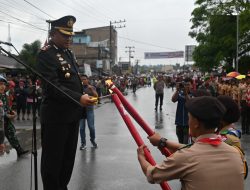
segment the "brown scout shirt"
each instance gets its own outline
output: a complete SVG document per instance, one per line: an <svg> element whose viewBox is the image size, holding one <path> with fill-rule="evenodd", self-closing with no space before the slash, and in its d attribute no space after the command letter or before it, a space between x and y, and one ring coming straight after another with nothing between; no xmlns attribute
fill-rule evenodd
<svg viewBox="0 0 250 190"><path fill-rule="evenodd" d="M147 178L150 183L157 183L174 179L180 179L182 186L182 190L244 190L244 173L243 162L241 156L237 150L233 147L223 142L220 145L216 146L200 142L196 142L189 148L185 148L180 150L176 152L165 160L164 160L162 164L154 166L149 166L147 169ZM196 139L206 138L217 137L217 135L213 134L207 134L199 137Z"/></svg>

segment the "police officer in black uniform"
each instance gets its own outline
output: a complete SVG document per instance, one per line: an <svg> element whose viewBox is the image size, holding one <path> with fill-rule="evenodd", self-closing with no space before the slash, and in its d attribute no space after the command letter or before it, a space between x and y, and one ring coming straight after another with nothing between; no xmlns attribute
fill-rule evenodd
<svg viewBox="0 0 250 190"><path fill-rule="evenodd" d="M68 49L72 41L73 29L73 25L77 19L73 16L66 16L57 20L51 21L50 40L47 46L42 48L38 56L37 70L47 79L56 86L69 95L73 99L71 99L49 84L42 80L43 97L41 105L41 115L42 145L41 168L41 173L44 189L45 190L68 190L67 186L70 180L74 164L76 150L78 139L79 121L83 116L85 108L81 106L93 105L95 102L89 98L87 94L83 96L82 84L80 79L78 66L74 55L71 50Z"/></svg>

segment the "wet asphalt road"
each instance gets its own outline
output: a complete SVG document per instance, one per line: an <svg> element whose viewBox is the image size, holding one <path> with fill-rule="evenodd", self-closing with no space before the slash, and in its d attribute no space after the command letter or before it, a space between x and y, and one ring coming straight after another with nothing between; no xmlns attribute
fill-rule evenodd
<svg viewBox="0 0 250 190"><path fill-rule="evenodd" d="M88 136L87 141L87 150L79 150L80 143L79 142L76 156L75 165L69 186L69 190L147 190L156 190L161 189L159 185L154 185L147 183L146 179L142 172L137 160L136 145L126 126L114 104L107 98L102 104L97 106L95 111L96 123L96 133L98 149L91 148ZM130 90L126 98L153 129L157 131L163 136L172 140L176 140L174 120L175 116L176 104L171 103L172 89L165 89L163 112L154 112L154 93L153 88L146 87L138 89L135 95ZM16 152L11 149L8 154L0 155L0 190L26 190L30 189L31 183L31 176L35 173L31 167L31 154L21 159L16 159ZM15 122L19 138L24 147L31 149L31 143L32 125L31 121L17 121ZM164 157L161 154L157 149L149 144L146 133L133 121L143 139L148 146L156 162L161 162ZM38 121L37 125L38 147L38 189L42 189L42 185L40 175L40 157L41 153L40 144L40 125ZM248 163L250 163L250 136L245 134L242 138L242 144L247 155ZM180 184L178 180L169 182L172 190L176 190L180 189ZM248 177L246 184L246 189L250 188L250 178ZM85 134L89 134L87 129ZM32 186L34 190L34 181Z"/></svg>

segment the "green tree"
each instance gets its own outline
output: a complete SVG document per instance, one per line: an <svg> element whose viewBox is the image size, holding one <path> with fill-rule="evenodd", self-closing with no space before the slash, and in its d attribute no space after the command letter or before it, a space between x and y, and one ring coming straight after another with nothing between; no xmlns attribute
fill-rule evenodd
<svg viewBox="0 0 250 190"><path fill-rule="evenodd" d="M38 40L37 40L30 44L27 44L27 43L23 45L23 48L20 53L19 57L23 62L32 67L33 67L37 64L36 63L37 56L41 48L41 42Z"/></svg>
<svg viewBox="0 0 250 190"><path fill-rule="evenodd" d="M195 38L198 43L193 55L196 66L200 67L204 71L210 71L214 66L218 66L222 62L226 62L230 67L234 61L236 61L236 16L234 15L239 14L239 44L238 42L239 51L238 56L240 58L247 55L250 50L250 28L249 24L250 16L249 12L250 4L247 0L219 0L196 0L195 4L198 6L193 10L191 19L192 23L191 32L190 30L189 35L193 38Z"/></svg>

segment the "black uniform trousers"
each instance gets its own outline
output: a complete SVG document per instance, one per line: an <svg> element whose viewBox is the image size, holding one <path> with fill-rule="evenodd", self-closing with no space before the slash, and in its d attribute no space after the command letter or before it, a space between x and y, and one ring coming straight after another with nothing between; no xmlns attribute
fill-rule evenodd
<svg viewBox="0 0 250 190"><path fill-rule="evenodd" d="M71 177L74 165L76 150L78 141L79 123L77 120L77 122L69 123L41 124L42 130L42 145L41 168L41 173L44 189L45 190L68 190L67 186L69 182Z"/></svg>
<svg viewBox="0 0 250 190"><path fill-rule="evenodd" d="M157 109L158 106L159 100L160 98L160 107L162 107L163 103L164 94L157 94L156 92L155 97L155 106Z"/></svg>

